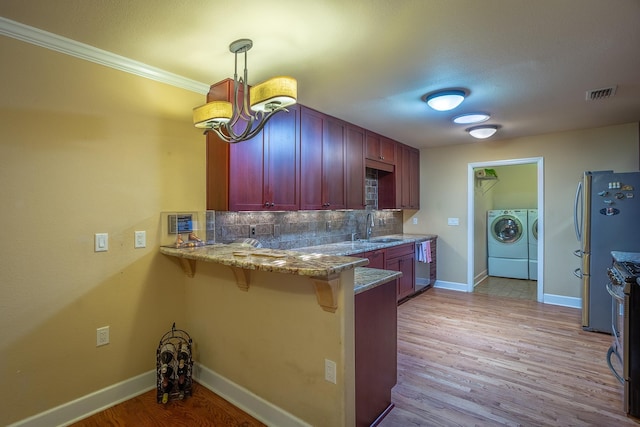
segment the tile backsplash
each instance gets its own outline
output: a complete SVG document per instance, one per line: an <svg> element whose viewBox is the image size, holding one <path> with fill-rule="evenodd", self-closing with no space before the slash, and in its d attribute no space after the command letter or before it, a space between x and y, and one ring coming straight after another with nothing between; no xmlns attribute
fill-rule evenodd
<svg viewBox="0 0 640 427"><path fill-rule="evenodd" d="M401 234L403 227L403 216L401 211L353 210L346 211L303 211L281 212L237 212L215 211L215 242L220 243L229 243L235 240L250 237L259 240L263 247L277 249L286 249L332 243L350 240L352 233L357 233L357 238L366 238L366 217L370 212L374 217L375 225L372 230L372 237L391 234ZM250 236L251 226L255 226L256 236Z"/></svg>

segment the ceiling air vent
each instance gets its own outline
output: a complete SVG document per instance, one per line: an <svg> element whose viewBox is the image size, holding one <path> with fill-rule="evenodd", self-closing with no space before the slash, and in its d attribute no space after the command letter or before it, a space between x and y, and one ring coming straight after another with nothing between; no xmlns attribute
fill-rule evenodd
<svg viewBox="0 0 640 427"><path fill-rule="evenodd" d="M590 90L586 92L586 101L592 101L599 100L609 98L614 96L616 92L617 86L612 86L598 89Z"/></svg>

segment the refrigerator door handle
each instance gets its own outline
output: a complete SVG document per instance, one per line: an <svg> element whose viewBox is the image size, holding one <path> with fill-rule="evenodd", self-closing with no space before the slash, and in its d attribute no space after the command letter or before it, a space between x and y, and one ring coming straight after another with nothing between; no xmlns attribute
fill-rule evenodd
<svg viewBox="0 0 640 427"><path fill-rule="evenodd" d="M581 230L582 226L583 212L581 211L582 187L583 184L581 180L577 186L574 204L574 225L576 236L579 243L582 239ZM580 211L580 219L578 214Z"/></svg>
<svg viewBox="0 0 640 427"><path fill-rule="evenodd" d="M583 278L582 271L581 273L581 268L576 268L573 273L575 276L581 279Z"/></svg>
<svg viewBox="0 0 640 427"><path fill-rule="evenodd" d="M582 253L581 249L576 249L573 253L576 257L581 258L582 258Z"/></svg>

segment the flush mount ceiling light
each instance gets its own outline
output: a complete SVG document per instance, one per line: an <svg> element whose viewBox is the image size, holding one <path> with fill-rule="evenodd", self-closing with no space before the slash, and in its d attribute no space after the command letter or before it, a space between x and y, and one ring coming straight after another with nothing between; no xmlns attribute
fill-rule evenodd
<svg viewBox="0 0 640 427"><path fill-rule="evenodd" d="M479 125L481 126L476 126L466 129L469 134L475 138L480 139L485 139L490 137L495 134L498 129L498 125Z"/></svg>
<svg viewBox="0 0 640 427"><path fill-rule="evenodd" d="M238 143L252 138L262 130L268 120L275 114L281 111L287 111L286 107L295 104L297 99L297 82L294 78L283 76L273 78L249 88L248 83L247 58L247 51L251 49L253 44L250 39L239 39L230 44L229 49L235 56L233 103L226 101L213 101L193 109L193 119L195 127L205 129L205 133L212 130L224 141L230 143ZM244 76L238 79L238 56L244 52Z"/></svg>
<svg viewBox="0 0 640 427"><path fill-rule="evenodd" d="M464 91L460 90L443 90L424 96L423 99L432 109L439 111L448 111L454 109L462 103L466 95Z"/></svg>
<svg viewBox="0 0 640 427"><path fill-rule="evenodd" d="M467 113L469 114L464 114L457 116L453 118L453 122L457 124L471 124L480 123L486 121L490 118L490 115L486 113Z"/></svg>

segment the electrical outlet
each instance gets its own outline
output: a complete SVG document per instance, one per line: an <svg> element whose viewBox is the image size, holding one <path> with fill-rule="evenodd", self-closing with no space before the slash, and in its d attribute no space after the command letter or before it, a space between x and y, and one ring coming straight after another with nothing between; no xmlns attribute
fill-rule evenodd
<svg viewBox="0 0 640 427"><path fill-rule="evenodd" d="M336 364L335 362L328 359L325 359L325 380L334 384L338 383L337 382L337 369Z"/></svg>
<svg viewBox="0 0 640 427"><path fill-rule="evenodd" d="M97 328L96 332L97 332L96 338L97 336L96 347L101 346L109 344L109 326L104 326L106 327Z"/></svg>
<svg viewBox="0 0 640 427"><path fill-rule="evenodd" d="M146 246L146 231L135 231L134 234L135 238L134 247L137 248L145 248Z"/></svg>
<svg viewBox="0 0 640 427"><path fill-rule="evenodd" d="M254 238L256 235L256 225L250 225L250 237Z"/></svg>
<svg viewBox="0 0 640 427"><path fill-rule="evenodd" d="M326 231L330 231L332 230L332 226L331 221L326 221Z"/></svg>
<svg viewBox="0 0 640 427"><path fill-rule="evenodd" d="M416 218L414 217L412 221L413 221L413 225L417 225L418 223L418 218Z"/></svg>

